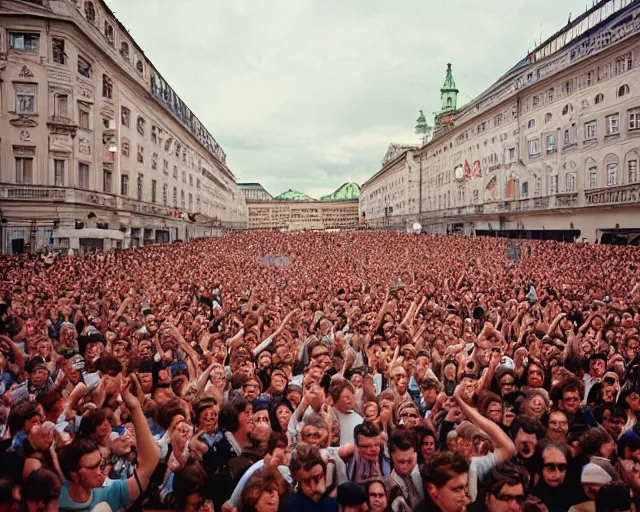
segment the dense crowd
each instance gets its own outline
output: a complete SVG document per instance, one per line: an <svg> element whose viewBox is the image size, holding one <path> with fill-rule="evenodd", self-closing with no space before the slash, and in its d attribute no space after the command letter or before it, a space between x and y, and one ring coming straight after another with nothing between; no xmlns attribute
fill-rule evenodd
<svg viewBox="0 0 640 512"><path fill-rule="evenodd" d="M507 240L376 232L282 234L253 232L141 249L48 256L7 256L0 258L0 503L2 510L65 511L169 509L190 512L436 511L449 512L623 512L640 505L640 331L640 252L634 248L521 240L519 261L508 259Z"/></svg>

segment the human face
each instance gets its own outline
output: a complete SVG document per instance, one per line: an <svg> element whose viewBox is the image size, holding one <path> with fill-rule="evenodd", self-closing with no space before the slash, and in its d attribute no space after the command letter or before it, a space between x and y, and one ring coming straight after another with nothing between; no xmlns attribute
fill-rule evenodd
<svg viewBox="0 0 640 512"><path fill-rule="evenodd" d="M422 396L426 405L427 409L431 409L434 405L437 399L437 390L432 387L427 389L422 389Z"/></svg>
<svg viewBox="0 0 640 512"><path fill-rule="evenodd" d="M613 417L611 411L605 410L603 414L603 426L607 432L611 435L614 440L617 440L619 437L625 424L624 419L619 417Z"/></svg>
<svg viewBox="0 0 640 512"><path fill-rule="evenodd" d="M358 448L359 452L363 459L372 462L377 462L379 455L382 443L380 436L370 437L359 435L357 440Z"/></svg>
<svg viewBox="0 0 640 512"><path fill-rule="evenodd" d="M533 387L542 387L544 383L544 376L542 368L535 364L530 364L527 375L527 382L528 386Z"/></svg>
<svg viewBox="0 0 640 512"><path fill-rule="evenodd" d="M352 390L346 387L340 394L338 400L335 405L336 409L342 413L345 414L354 409L355 405L355 396Z"/></svg>
<svg viewBox="0 0 640 512"><path fill-rule="evenodd" d="M640 345L640 342L634 338L632 338L628 340L626 347L626 356L629 361L632 361L635 357L637 352Z"/></svg>
<svg viewBox="0 0 640 512"><path fill-rule="evenodd" d="M490 419L494 422L499 424L502 420L503 410L502 404L498 402L493 402L489 404L486 413L486 417Z"/></svg>
<svg viewBox="0 0 640 512"><path fill-rule="evenodd" d="M595 500L598 493L603 486L602 484L583 484L583 485L584 492L588 499L593 501Z"/></svg>
<svg viewBox="0 0 640 512"><path fill-rule="evenodd" d="M507 394L511 393L516 390L515 380L513 376L509 374L504 374L499 382L500 391L503 396Z"/></svg>
<svg viewBox="0 0 640 512"><path fill-rule="evenodd" d="M199 420L199 428L208 434L214 434L218 429L218 420L219 410L218 406L213 406L208 408L201 412Z"/></svg>
<svg viewBox="0 0 640 512"><path fill-rule="evenodd" d="M361 375L359 374L354 374L350 379L352 383L356 389L360 389L363 388L363 379Z"/></svg>
<svg viewBox="0 0 640 512"><path fill-rule="evenodd" d="M464 473L456 476L448 481L443 487L438 488L432 483L427 484L427 491L430 497L442 512L465 512L467 504L470 502L468 495L468 474Z"/></svg>
<svg viewBox="0 0 640 512"><path fill-rule="evenodd" d="M548 439L554 443L559 444L564 444L569 429L566 415L561 412L555 411L549 417L549 427L547 433Z"/></svg>
<svg viewBox="0 0 640 512"><path fill-rule="evenodd" d="M403 477L409 477L417 463L417 452L411 448L407 450L397 450L392 453L391 456L393 463L393 467L398 474Z"/></svg>
<svg viewBox="0 0 640 512"><path fill-rule="evenodd" d="M365 421L369 421L372 422L376 420L378 416L378 406L375 404L368 404L364 409L364 417Z"/></svg>
<svg viewBox="0 0 640 512"><path fill-rule="evenodd" d="M605 371L605 362L601 359L592 359L589 364L589 373L592 378L603 378Z"/></svg>
<svg viewBox="0 0 640 512"><path fill-rule="evenodd" d="M525 414L533 417L539 420L543 415L546 409L546 404L544 400L541 396L535 395L525 402L524 407Z"/></svg>
<svg viewBox="0 0 640 512"><path fill-rule="evenodd" d="M436 445L435 440L431 435L426 435L423 439L421 446L421 452L425 461L429 461L435 452Z"/></svg>
<svg viewBox="0 0 640 512"><path fill-rule="evenodd" d="M640 412L640 396L637 392L633 392L627 396L625 400L632 412L635 413Z"/></svg>
<svg viewBox="0 0 640 512"><path fill-rule="evenodd" d="M560 408L569 414L575 414L579 410L580 406L580 396L578 391L565 391L563 394L562 399L560 404Z"/></svg>
<svg viewBox="0 0 640 512"><path fill-rule="evenodd" d="M99 450L96 450L81 457L77 472L80 485L87 490L102 487L105 479L105 473L106 465Z"/></svg>
<svg viewBox="0 0 640 512"><path fill-rule="evenodd" d="M206 501L202 495L196 492L191 494L187 495L184 510L184 512L197 512L201 510Z"/></svg>
<svg viewBox="0 0 640 512"><path fill-rule="evenodd" d="M283 371L276 371L272 374L271 381L271 386L275 392L279 394L284 392L287 384L287 379Z"/></svg>
<svg viewBox="0 0 640 512"><path fill-rule="evenodd" d="M316 503L320 501L326 490L326 484L325 475L322 466L319 464L307 471L303 468L297 471L296 476L297 481L303 494L314 502Z"/></svg>
<svg viewBox="0 0 640 512"><path fill-rule="evenodd" d="M373 482L369 487L368 494L368 501L370 512L384 512L388 505L388 501L386 493L383 485L377 482Z"/></svg>
<svg viewBox="0 0 640 512"><path fill-rule="evenodd" d="M269 415L267 410L260 410L262 411L255 412L253 415L253 420L254 426L260 423L264 423L269 425L270 423Z"/></svg>
<svg viewBox="0 0 640 512"><path fill-rule="evenodd" d="M400 415L400 418L405 426L409 428L413 428L413 427L417 426L420 421L420 417L419 412L416 408L412 407L407 407L403 409Z"/></svg>
<svg viewBox="0 0 640 512"><path fill-rule="evenodd" d="M554 447L549 447L543 453L543 459L542 476L546 484L552 487L558 487L562 485L566 476L567 460L565 456L561 451Z"/></svg>
<svg viewBox="0 0 640 512"><path fill-rule="evenodd" d="M516 435L514 441L518 454L524 458L529 458L533 457L536 444L537 444L537 436L534 434L529 434L525 433L521 427Z"/></svg>
<svg viewBox="0 0 640 512"><path fill-rule="evenodd" d="M279 497L278 493L276 489L271 489L262 491L255 505L255 510L258 512L277 512L279 505Z"/></svg>
<svg viewBox="0 0 640 512"><path fill-rule="evenodd" d="M238 414L239 430L243 431L249 434L252 431L254 423L253 422L253 418L252 407L249 403L244 410Z"/></svg>
<svg viewBox="0 0 640 512"><path fill-rule="evenodd" d="M36 388L42 387L45 383L50 373L45 369L40 366L30 373L29 379L32 385Z"/></svg>
<svg viewBox="0 0 640 512"><path fill-rule="evenodd" d="M486 504L489 512L518 512L525 499L524 490L522 484L513 485L504 484L497 495L487 494Z"/></svg>
<svg viewBox="0 0 640 512"><path fill-rule="evenodd" d="M285 431L287 430L292 413L290 409L286 405L282 405L277 408L276 412L276 416L279 424L282 430Z"/></svg>
<svg viewBox="0 0 640 512"><path fill-rule="evenodd" d="M323 439L327 437L327 432L310 425L306 425L302 430L300 434L300 439L303 443L308 444L314 446L320 446Z"/></svg>
<svg viewBox="0 0 640 512"><path fill-rule="evenodd" d="M292 405L297 408L300 403L302 398L300 393L297 391L291 391L287 394L287 398L291 403Z"/></svg>
<svg viewBox="0 0 640 512"><path fill-rule="evenodd" d="M224 369L220 368L215 368L211 373L211 379L213 384L219 391L223 391L225 387L226 383L226 379Z"/></svg>
<svg viewBox="0 0 640 512"><path fill-rule="evenodd" d="M406 372L403 367L399 367L394 370L392 377L392 380L398 393L403 396L406 392L408 387L408 380Z"/></svg>
<svg viewBox="0 0 640 512"><path fill-rule="evenodd" d="M151 373L141 373L139 374L140 380L139 378L142 389L143 393L151 393L153 389L153 374Z"/></svg>
<svg viewBox="0 0 640 512"><path fill-rule="evenodd" d="M245 398L248 402L255 400L260 392L260 389L258 383L255 379L249 379L242 387Z"/></svg>

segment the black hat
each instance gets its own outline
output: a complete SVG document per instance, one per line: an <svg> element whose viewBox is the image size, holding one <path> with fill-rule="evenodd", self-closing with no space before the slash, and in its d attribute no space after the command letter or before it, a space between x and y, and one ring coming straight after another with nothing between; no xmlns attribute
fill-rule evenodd
<svg viewBox="0 0 640 512"><path fill-rule="evenodd" d="M366 492L362 486L354 482L348 481L337 487L337 496L338 504L342 506L358 506L364 504L366 501Z"/></svg>
<svg viewBox="0 0 640 512"><path fill-rule="evenodd" d="M49 371L48 367L47 367L44 359L40 356L34 356L27 362L25 366L25 370L29 373L31 373L37 369L42 368Z"/></svg>
<svg viewBox="0 0 640 512"><path fill-rule="evenodd" d="M589 357L589 362L600 359L601 360L605 361L606 364L607 359L607 355L603 353L599 352L596 352Z"/></svg>

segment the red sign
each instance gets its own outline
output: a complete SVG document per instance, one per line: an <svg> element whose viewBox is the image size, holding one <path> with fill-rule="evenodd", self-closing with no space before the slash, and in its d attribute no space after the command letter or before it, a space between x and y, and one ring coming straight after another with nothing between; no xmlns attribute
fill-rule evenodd
<svg viewBox="0 0 640 512"><path fill-rule="evenodd" d="M482 177L482 173L479 160L476 160L474 163L474 174L473 172L474 177Z"/></svg>
<svg viewBox="0 0 640 512"><path fill-rule="evenodd" d="M471 168L467 160L465 160L464 168L465 170L465 177L466 179L470 179L472 176Z"/></svg>

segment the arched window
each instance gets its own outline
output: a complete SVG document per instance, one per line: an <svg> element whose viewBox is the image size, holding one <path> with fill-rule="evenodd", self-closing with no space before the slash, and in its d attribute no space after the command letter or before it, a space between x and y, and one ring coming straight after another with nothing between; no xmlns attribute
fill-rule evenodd
<svg viewBox="0 0 640 512"><path fill-rule="evenodd" d="M640 162L640 156L636 150L632 150L626 155L625 160L625 167L627 175L627 183L637 183L640 179L639 171L638 167Z"/></svg>
<svg viewBox="0 0 640 512"><path fill-rule="evenodd" d="M618 97L622 97L628 94L629 94L630 90L628 85L624 84L618 88L617 95Z"/></svg>
<svg viewBox="0 0 640 512"><path fill-rule="evenodd" d="M128 59L129 59L129 46L127 42L122 42L121 44L120 53L123 58Z"/></svg>
<svg viewBox="0 0 640 512"><path fill-rule="evenodd" d="M597 178L598 174L598 170L596 162L590 158L585 162L586 176L586 182L587 188L596 188L598 185L598 180Z"/></svg>
<svg viewBox="0 0 640 512"><path fill-rule="evenodd" d="M568 104L564 106L562 111L562 115L567 115L572 109L571 105Z"/></svg>
<svg viewBox="0 0 640 512"><path fill-rule="evenodd" d="M549 123L552 119L552 115L551 113L547 113L545 116L545 123Z"/></svg>
<svg viewBox="0 0 640 512"><path fill-rule="evenodd" d="M575 192L576 190L576 173L574 172L570 172L566 174L565 183L565 191L568 192Z"/></svg>
<svg viewBox="0 0 640 512"><path fill-rule="evenodd" d="M536 120L532 119L528 121L528 128L530 129L535 128L535 121Z"/></svg>
<svg viewBox="0 0 640 512"><path fill-rule="evenodd" d="M142 61L143 60L138 60L136 64L136 68L137 72L141 75L143 74L144 68Z"/></svg>
<svg viewBox="0 0 640 512"><path fill-rule="evenodd" d="M92 23L96 22L95 21L96 15L95 8L92 2L88 1L84 4L85 15L86 19Z"/></svg>
<svg viewBox="0 0 640 512"><path fill-rule="evenodd" d="M614 186L619 183L618 174L619 167L618 163L618 159L615 155L611 154L606 156L604 162L606 173L606 182L607 186Z"/></svg>
<svg viewBox="0 0 640 512"><path fill-rule="evenodd" d="M604 95L601 93L596 95L594 100L595 104L599 104L603 102L604 100Z"/></svg>

